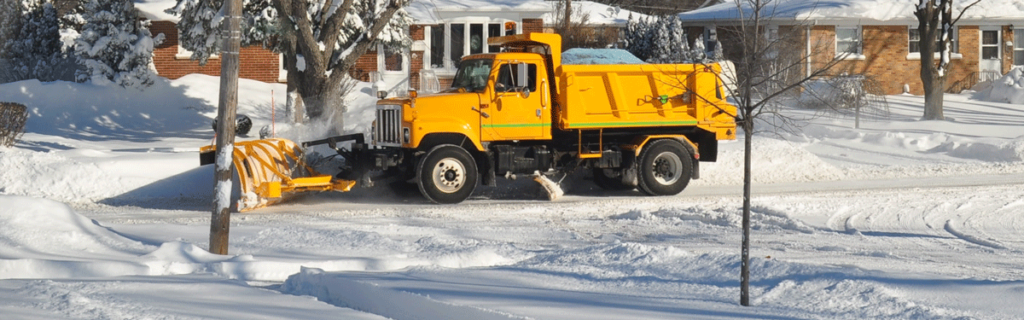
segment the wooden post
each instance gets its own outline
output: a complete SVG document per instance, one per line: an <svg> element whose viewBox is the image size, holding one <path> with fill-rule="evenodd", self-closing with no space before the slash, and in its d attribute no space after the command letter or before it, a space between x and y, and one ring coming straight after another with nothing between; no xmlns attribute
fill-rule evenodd
<svg viewBox="0 0 1024 320"><path fill-rule="evenodd" d="M223 32L223 40L221 58L222 64L216 140L217 153L216 158L216 167L215 206L212 213L210 239L210 253L228 255L228 245L230 221L230 198L232 187L232 161L234 146L236 108L239 67L240 35L241 0L228 0L224 2L222 10L226 16Z"/></svg>

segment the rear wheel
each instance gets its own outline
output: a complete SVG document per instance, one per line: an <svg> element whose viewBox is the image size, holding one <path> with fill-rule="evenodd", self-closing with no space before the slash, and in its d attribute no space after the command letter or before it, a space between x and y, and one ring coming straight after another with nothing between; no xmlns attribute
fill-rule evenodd
<svg viewBox="0 0 1024 320"><path fill-rule="evenodd" d="M474 158L463 148L448 144L435 147L428 152L421 160L417 168L418 185L421 192L431 202L448 204L461 202L470 196L476 187L479 176Z"/></svg>
<svg viewBox="0 0 1024 320"><path fill-rule="evenodd" d="M639 160L639 166L638 183L641 191L649 195L675 195L684 190L691 178L692 170L692 157L679 141L669 139L653 141L642 151Z"/></svg>

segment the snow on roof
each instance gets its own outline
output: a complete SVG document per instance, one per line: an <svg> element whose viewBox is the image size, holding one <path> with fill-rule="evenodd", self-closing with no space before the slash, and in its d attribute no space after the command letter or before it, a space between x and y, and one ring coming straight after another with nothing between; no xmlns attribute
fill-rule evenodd
<svg viewBox="0 0 1024 320"><path fill-rule="evenodd" d="M491 13L507 13L518 12L521 17L532 18L541 18L546 22L554 21L553 12L557 2L538 0L413 0L407 10L417 23L426 24L440 22L456 17L474 16L474 12L483 16L494 17ZM588 23L597 25L618 24L625 25L631 12L637 18L640 14L619 8L590 1L574 1L573 6L579 9L588 16Z"/></svg>
<svg viewBox="0 0 1024 320"><path fill-rule="evenodd" d="M430 24L445 21L458 17L480 16L485 17L500 17L517 18L509 20L518 20L522 18L540 18L547 22L554 21L553 14L553 7L557 2L539 0L412 0L406 10L417 24ZM613 24L625 25L631 12L635 18L643 15L627 10L589 1L574 1L572 5L588 15L588 24L604 25ZM176 6L176 0L133 0L137 9L148 19L156 21L168 21L177 22L180 18L163 11Z"/></svg>
<svg viewBox="0 0 1024 320"><path fill-rule="evenodd" d="M819 0L815 1L801 0L777 0L762 10L762 16L770 16L777 19L812 20L859 20L865 22L894 22L917 21L913 13L920 0ZM979 21L1024 20L1024 0L983 0L967 10L961 21ZM680 18L686 21L732 20L738 19L739 10L733 1L679 14ZM971 1L957 1L954 5L954 12L959 13ZM750 16L752 12L751 6L743 2L743 16Z"/></svg>
<svg viewBox="0 0 1024 320"><path fill-rule="evenodd" d="M176 23L179 19L178 17L164 12L164 10L174 7L176 4L176 0L133 0L135 8L139 10L147 19L154 21L171 21Z"/></svg>

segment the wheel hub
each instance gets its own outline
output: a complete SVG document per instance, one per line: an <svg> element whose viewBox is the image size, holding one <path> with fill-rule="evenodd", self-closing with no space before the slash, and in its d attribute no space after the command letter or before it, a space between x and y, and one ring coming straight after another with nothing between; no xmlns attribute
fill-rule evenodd
<svg viewBox="0 0 1024 320"><path fill-rule="evenodd" d="M669 152L663 152L655 157L652 167L654 177L657 182L664 185L672 184L680 179L682 167L682 161L676 154Z"/></svg>
<svg viewBox="0 0 1024 320"><path fill-rule="evenodd" d="M458 191L464 184L466 178L465 175L465 167L459 160L452 158L445 158L438 162L438 165L433 170L432 174L434 185L441 191L447 193L452 193Z"/></svg>

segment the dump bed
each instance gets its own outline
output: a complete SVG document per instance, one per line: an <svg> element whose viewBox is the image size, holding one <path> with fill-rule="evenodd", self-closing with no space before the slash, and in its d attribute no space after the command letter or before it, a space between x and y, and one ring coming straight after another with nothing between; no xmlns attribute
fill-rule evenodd
<svg viewBox="0 0 1024 320"><path fill-rule="evenodd" d="M736 127L731 115L735 115L735 107L725 102L721 82L716 75L722 69L716 64L630 64L626 65L560 65L556 73L558 88L557 98L561 107L557 112L557 124L561 130L578 129L595 129L668 126L699 126L714 133L718 128Z"/></svg>

